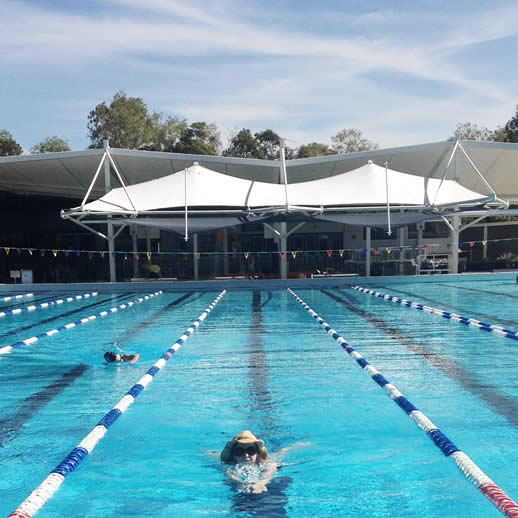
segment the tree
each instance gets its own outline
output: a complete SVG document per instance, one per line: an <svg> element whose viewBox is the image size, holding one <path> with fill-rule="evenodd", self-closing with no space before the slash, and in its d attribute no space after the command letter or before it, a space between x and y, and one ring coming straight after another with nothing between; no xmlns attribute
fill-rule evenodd
<svg viewBox="0 0 518 518"><path fill-rule="evenodd" d="M515 115L505 124L506 140L507 142L518 143L518 104L517 106Z"/></svg>
<svg viewBox="0 0 518 518"><path fill-rule="evenodd" d="M297 152L297 158L305 158L330 155L337 153L333 150L331 150L327 144L314 142L309 144L300 146Z"/></svg>
<svg viewBox="0 0 518 518"><path fill-rule="evenodd" d="M455 130L454 135L450 136L447 140L463 140L486 141L490 141L494 139L494 132L485 127L481 126L467 122L468 123L458 123Z"/></svg>
<svg viewBox="0 0 518 518"><path fill-rule="evenodd" d="M109 106L104 102L98 105L89 113L88 120L89 136L92 148L103 148L103 139L108 139L111 146L128 149L141 149L156 143L157 137L156 132L157 128L156 121L160 119L160 115L156 114L150 115L146 105L141 98L128 97L124 91L118 91Z"/></svg>
<svg viewBox="0 0 518 518"><path fill-rule="evenodd" d="M38 154L42 153L61 152L69 151L71 150L66 140L64 140L56 136L51 137L47 137L38 144L34 145L31 149L31 153Z"/></svg>
<svg viewBox="0 0 518 518"><path fill-rule="evenodd" d="M0 156L9 156L20 155L23 151L21 147L13 138L10 132L4 129L0 131Z"/></svg>
<svg viewBox="0 0 518 518"><path fill-rule="evenodd" d="M280 144L281 137L271 129L268 129L261 132L254 133L254 135L258 142L260 147L264 154L264 158L270 160L274 160L279 158Z"/></svg>
<svg viewBox="0 0 518 518"><path fill-rule="evenodd" d="M244 128L238 132L231 140L228 147L223 152L223 156L247 158L265 159L265 154L257 138L253 135L249 129L244 129Z"/></svg>
<svg viewBox="0 0 518 518"><path fill-rule="evenodd" d="M182 131L179 139L172 151L179 153L183 153L209 155L217 155L221 145L219 133L215 124L208 124L205 122L195 122Z"/></svg>
<svg viewBox="0 0 518 518"><path fill-rule="evenodd" d="M183 133L187 128L187 122L185 119L181 119L174 117L169 117L163 121L161 115L157 113L153 113L151 116L153 130L152 131L153 139L151 143L142 146L138 149L153 151L163 151L170 152L174 151L175 147Z"/></svg>
<svg viewBox="0 0 518 518"><path fill-rule="evenodd" d="M332 148L333 151L339 154L367 151L377 149L378 145L371 142L363 136L361 131L353 128L345 128L332 137L331 138L333 143Z"/></svg>

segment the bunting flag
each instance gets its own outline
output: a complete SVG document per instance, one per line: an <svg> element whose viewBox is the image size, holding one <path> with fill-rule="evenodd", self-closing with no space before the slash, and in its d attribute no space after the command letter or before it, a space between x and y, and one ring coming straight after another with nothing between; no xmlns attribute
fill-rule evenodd
<svg viewBox="0 0 518 518"><path fill-rule="evenodd" d="M140 257L140 254L136 253L135 256L136 260L138 261Z"/></svg>
<svg viewBox="0 0 518 518"><path fill-rule="evenodd" d="M374 251L375 253L375 255L379 255L379 249L376 248Z"/></svg>
<svg viewBox="0 0 518 518"><path fill-rule="evenodd" d="M147 258L149 262L151 259L151 254L152 256L151 252L147 251L149 252L146 252Z"/></svg>
<svg viewBox="0 0 518 518"><path fill-rule="evenodd" d="M449 249L451 248L451 244L448 243L447 246L448 250Z"/></svg>
<svg viewBox="0 0 518 518"><path fill-rule="evenodd" d="M471 247L472 249L475 245L475 242L469 242L470 249Z"/></svg>
<svg viewBox="0 0 518 518"><path fill-rule="evenodd" d="M65 256L68 257L70 252L68 250L66 251L65 252Z"/></svg>
<svg viewBox="0 0 518 518"><path fill-rule="evenodd" d="M390 254L392 250L390 249L392 248L386 248L387 255L388 254Z"/></svg>
<svg viewBox="0 0 518 518"><path fill-rule="evenodd" d="M413 246L412 249L412 250L415 254L416 250L416 246Z"/></svg>
<svg viewBox="0 0 518 518"><path fill-rule="evenodd" d="M282 260L285 256L285 253L281 252L280 251L280 256Z"/></svg>
<svg viewBox="0 0 518 518"><path fill-rule="evenodd" d="M53 249L52 252L55 258L57 256L58 250Z"/></svg>
<svg viewBox="0 0 518 518"><path fill-rule="evenodd" d="M8 247L4 247L4 248L6 255L9 255L10 251L10 248Z"/></svg>
<svg viewBox="0 0 518 518"><path fill-rule="evenodd" d="M198 253L196 253L196 257L199 262L201 255L198 251Z"/></svg>
<svg viewBox="0 0 518 518"><path fill-rule="evenodd" d="M362 250L362 255L366 256L367 254L367 249L365 248L363 249Z"/></svg>
<svg viewBox="0 0 518 518"><path fill-rule="evenodd" d="M184 258L184 261L187 261L187 254L185 253L183 254Z"/></svg>
<svg viewBox="0 0 518 518"><path fill-rule="evenodd" d="M459 242L459 248L462 248L464 244L464 242Z"/></svg>
<svg viewBox="0 0 518 518"><path fill-rule="evenodd" d="M174 259L175 259L177 254L175 253L177 252L172 252L171 255L173 258Z"/></svg>
<svg viewBox="0 0 518 518"><path fill-rule="evenodd" d="M344 250L339 250L339 253L340 257L343 257L344 253Z"/></svg>
<svg viewBox="0 0 518 518"><path fill-rule="evenodd" d="M425 246L424 244L423 249L425 252L428 250L428 246L426 245Z"/></svg>
<svg viewBox="0 0 518 518"><path fill-rule="evenodd" d="M40 250L40 253L42 257L45 255L45 250Z"/></svg>
<svg viewBox="0 0 518 518"><path fill-rule="evenodd" d="M291 254L294 260L295 258L296 260L297 253L296 251L292 251Z"/></svg>
<svg viewBox="0 0 518 518"><path fill-rule="evenodd" d="M244 252L243 254L246 260L248 259L249 253L250 252Z"/></svg>
<svg viewBox="0 0 518 518"><path fill-rule="evenodd" d="M482 241L483 248L484 247L488 246L487 245L487 241Z"/></svg>
<svg viewBox="0 0 518 518"><path fill-rule="evenodd" d="M272 257L273 255L272 251L269 251L268 254L269 257Z"/></svg>
<svg viewBox="0 0 518 518"><path fill-rule="evenodd" d="M28 249L28 253L32 256L33 254L33 250L32 249Z"/></svg>
<svg viewBox="0 0 518 518"><path fill-rule="evenodd" d="M126 254L124 254L124 260L128 260L128 255Z"/></svg>
<svg viewBox="0 0 518 518"><path fill-rule="evenodd" d="M327 254L329 258L332 257L333 253L331 250L327 250Z"/></svg>
<svg viewBox="0 0 518 518"><path fill-rule="evenodd" d="M100 251L101 258L103 259L105 254L105 251ZM127 259L127 254L125 254L126 256Z"/></svg>
<svg viewBox="0 0 518 518"><path fill-rule="evenodd" d="M315 251L315 255L316 257L320 257L320 251Z"/></svg>
<svg viewBox="0 0 518 518"><path fill-rule="evenodd" d="M16 250L18 254L19 255L20 255L22 250L20 249L22 248L17 248Z"/></svg>
<svg viewBox="0 0 518 518"><path fill-rule="evenodd" d="M225 255L222 251L220 254L220 258L223 259L225 258Z"/></svg>
<svg viewBox="0 0 518 518"><path fill-rule="evenodd" d="M78 256L80 256L80 251L76 251L76 256L80 257Z"/></svg>

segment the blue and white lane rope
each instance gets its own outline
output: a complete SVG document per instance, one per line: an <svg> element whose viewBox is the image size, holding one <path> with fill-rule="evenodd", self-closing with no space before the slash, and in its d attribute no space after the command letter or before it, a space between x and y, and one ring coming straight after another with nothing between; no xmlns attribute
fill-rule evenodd
<svg viewBox="0 0 518 518"><path fill-rule="evenodd" d="M223 290L206 309L146 373L100 421L26 499L7 518L32 518L53 495L57 491L67 475L74 471L81 462L94 448L107 432L109 427L125 412L142 390L150 384L154 377L181 346L199 326L225 294L227 290Z"/></svg>
<svg viewBox="0 0 518 518"><path fill-rule="evenodd" d="M113 307L108 310L103 311L95 315L92 315L45 332L10 345L6 346L0 348L0 354L4 354L9 353L12 349L19 348L25 345L29 345L43 338L45 338L66 330L73 328L79 325L84 324L96 319L118 311L142 302L163 293L160 291L156 292L123 304L117 307Z"/></svg>
<svg viewBox="0 0 518 518"><path fill-rule="evenodd" d="M0 311L0 317L19 314L23 312L30 312L35 310L39 308L43 309L68 302L84 299L97 296L99 292L93 292L74 296L43 303L35 304L28 306L7 311L4 312Z"/></svg>
<svg viewBox="0 0 518 518"><path fill-rule="evenodd" d="M359 353L350 346L343 337L339 334L299 297L291 289L287 289L297 301L352 357L358 364L389 396L428 436L446 457L451 457L462 472L505 516L512 518L518 518L518 505L498 486L464 453L456 446L420 411L392 384Z"/></svg>
<svg viewBox="0 0 518 518"><path fill-rule="evenodd" d="M355 286L351 288L366 294L371 295L382 299L388 301L429 313L439 315L444 318L450 320L469 326L476 327L483 331L490 332L518 341L518 333L513 330L504 328L500 326L483 322L479 320L462 316L455 313L442 310L415 302L386 294L359 286Z"/></svg>
<svg viewBox="0 0 518 518"><path fill-rule="evenodd" d="M20 299L24 297L33 297L34 295L34 293L26 293L28 294L23 294L14 296L10 296L1 298L0 301L5 302L7 302L16 299Z"/></svg>

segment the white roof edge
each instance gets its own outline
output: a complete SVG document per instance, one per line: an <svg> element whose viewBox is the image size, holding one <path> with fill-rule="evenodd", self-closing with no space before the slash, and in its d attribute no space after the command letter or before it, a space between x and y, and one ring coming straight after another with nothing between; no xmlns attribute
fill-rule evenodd
<svg viewBox="0 0 518 518"><path fill-rule="evenodd" d="M64 158L76 158L96 156L102 156L104 149L86 149L88 150L47 153L40 153L15 155L4 157L0 157L0 164L5 163L27 162L31 161L52 160L58 160Z"/></svg>

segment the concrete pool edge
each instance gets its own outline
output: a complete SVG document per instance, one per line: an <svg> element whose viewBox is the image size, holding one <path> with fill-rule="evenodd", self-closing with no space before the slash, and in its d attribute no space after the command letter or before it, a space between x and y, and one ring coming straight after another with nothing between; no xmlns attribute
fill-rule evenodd
<svg viewBox="0 0 518 518"><path fill-rule="evenodd" d="M387 276L365 277L356 276L344 277L325 277L313 279L289 279L255 280L243 279L192 281L165 281L159 279L139 282L118 282L114 283L106 282L79 283L33 284L0 284L0 294L12 294L36 292L74 292L81 290L119 293L132 291L161 290L170 292L203 291L207 292L225 289L235 290L240 289L284 289L290 287L301 289L347 287L359 284L365 285L386 285L407 283L411 282L428 283L480 281L509 281L516 282L518 278L518 271L503 272L471 273L411 276Z"/></svg>

